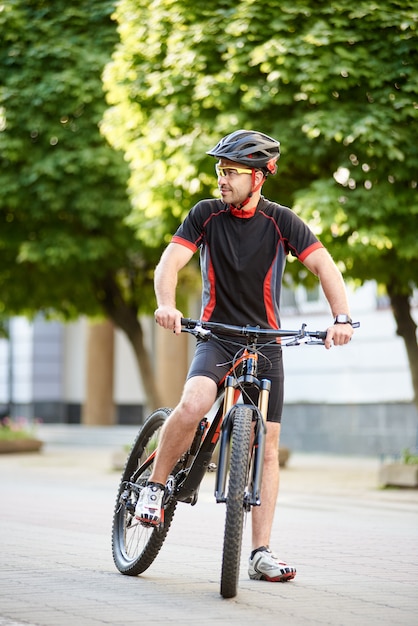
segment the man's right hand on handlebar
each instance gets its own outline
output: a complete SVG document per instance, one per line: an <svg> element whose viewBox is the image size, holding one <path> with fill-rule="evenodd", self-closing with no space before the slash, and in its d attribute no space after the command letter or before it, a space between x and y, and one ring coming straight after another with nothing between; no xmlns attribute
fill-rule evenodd
<svg viewBox="0 0 418 626"><path fill-rule="evenodd" d="M176 334L181 334L181 319L184 315L180 311L173 306L168 305L164 305L157 308L154 313L155 321L161 326L166 329L171 330Z"/></svg>

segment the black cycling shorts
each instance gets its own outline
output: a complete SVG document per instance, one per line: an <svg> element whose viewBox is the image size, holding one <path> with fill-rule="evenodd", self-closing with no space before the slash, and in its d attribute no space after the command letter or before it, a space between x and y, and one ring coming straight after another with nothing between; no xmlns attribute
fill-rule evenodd
<svg viewBox="0 0 418 626"><path fill-rule="evenodd" d="M220 341L213 339L206 341L198 340L195 353L188 374L187 379L197 376L205 376L213 380L217 384L225 378L231 368L234 358L241 355L243 350L235 341L231 342L230 337L227 341ZM281 423L283 404L283 389L284 377L281 346L277 344L259 346L258 369L258 378L268 378L271 382L271 389L269 401L267 420L273 422ZM253 402L257 403L257 390L247 390L248 395Z"/></svg>

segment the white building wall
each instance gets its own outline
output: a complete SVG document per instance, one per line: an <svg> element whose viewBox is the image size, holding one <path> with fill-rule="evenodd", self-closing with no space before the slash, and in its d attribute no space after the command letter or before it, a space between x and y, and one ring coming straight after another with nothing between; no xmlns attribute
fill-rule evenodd
<svg viewBox="0 0 418 626"><path fill-rule="evenodd" d="M327 351L321 346L306 346L284 348L284 358L286 379L285 390L285 402L372 403L414 400L408 361L402 339L396 336L393 317L389 310L361 314L361 328L357 330L350 344L343 347L334 347ZM306 321L310 329L324 329L329 322L326 316L302 316L293 318L286 327L292 322L297 326L299 322Z"/></svg>
<svg viewBox="0 0 418 626"><path fill-rule="evenodd" d="M18 404L23 404L31 402L33 394L32 381L32 348L33 328L31 323L23 317L18 317L11 320L10 332L13 343L12 357L11 361L12 373L12 397L14 402Z"/></svg>
<svg viewBox="0 0 418 626"><path fill-rule="evenodd" d="M9 397L9 342L4 338L0 338L0 405L7 405Z"/></svg>
<svg viewBox="0 0 418 626"><path fill-rule="evenodd" d="M361 323L349 345L326 350L321 346L304 346L284 348L284 357L286 381L285 386L285 401L289 403L305 402L324 403L359 403L408 402L413 400L413 391L408 362L403 340L396 335L396 325L391 309L378 310L375 304L375 286L370 283L350 294L350 306L353 320ZM305 321L311 330L324 330L333 321L324 304L322 313L289 314L285 312L282 316L282 328L298 327ZM417 310L415 314L418 320Z"/></svg>
<svg viewBox="0 0 418 626"><path fill-rule="evenodd" d="M66 324L64 328L63 373L64 401L69 403L82 404L85 396L86 362L87 326L87 322L85 318L80 318L77 322Z"/></svg>

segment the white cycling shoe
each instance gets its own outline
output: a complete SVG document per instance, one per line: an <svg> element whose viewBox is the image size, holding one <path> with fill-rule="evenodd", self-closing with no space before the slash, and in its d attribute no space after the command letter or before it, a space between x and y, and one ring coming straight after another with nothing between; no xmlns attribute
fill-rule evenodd
<svg viewBox="0 0 418 626"><path fill-rule="evenodd" d="M164 488L161 486L156 484L152 484L144 487L141 492L135 509L135 518L145 525L157 525L161 523L163 516L162 504L164 493Z"/></svg>
<svg viewBox="0 0 418 626"><path fill-rule="evenodd" d="M296 575L296 569L287 564L274 555L269 548L263 546L256 551L255 553L253 552L249 560L249 566L248 573L251 580L262 580L270 582L285 582L293 579Z"/></svg>

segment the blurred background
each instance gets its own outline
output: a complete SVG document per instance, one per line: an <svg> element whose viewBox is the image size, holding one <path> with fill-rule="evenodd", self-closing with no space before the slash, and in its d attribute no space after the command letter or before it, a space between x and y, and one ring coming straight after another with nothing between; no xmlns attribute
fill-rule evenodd
<svg viewBox="0 0 418 626"><path fill-rule="evenodd" d="M156 306L152 286L153 270L172 233L196 201L217 194L213 160L205 154L222 136L238 128L254 128L280 139L282 152L277 176L266 181L264 195L292 208L308 222L339 264L348 286L353 319L362 323L349 346L326 351L317 346L285 347L286 399L282 441L294 450L376 455L417 448L418 420L417 278L418 274L418 144L416 134L418 111L417 4L403 0L353 6L348 2L309 3L239 0L235 4L158 0L152 2L80 0L71 3L18 0L0 3L0 309L0 410L3 417L55 424L92 426L139 425L153 407L177 403L193 348L190 337L176 338L156 327L151 314ZM316 280L290 258L282 300L282 327L326 328L333 320ZM183 272L178 305L189 317L198 316L199 272L197 260Z"/></svg>

